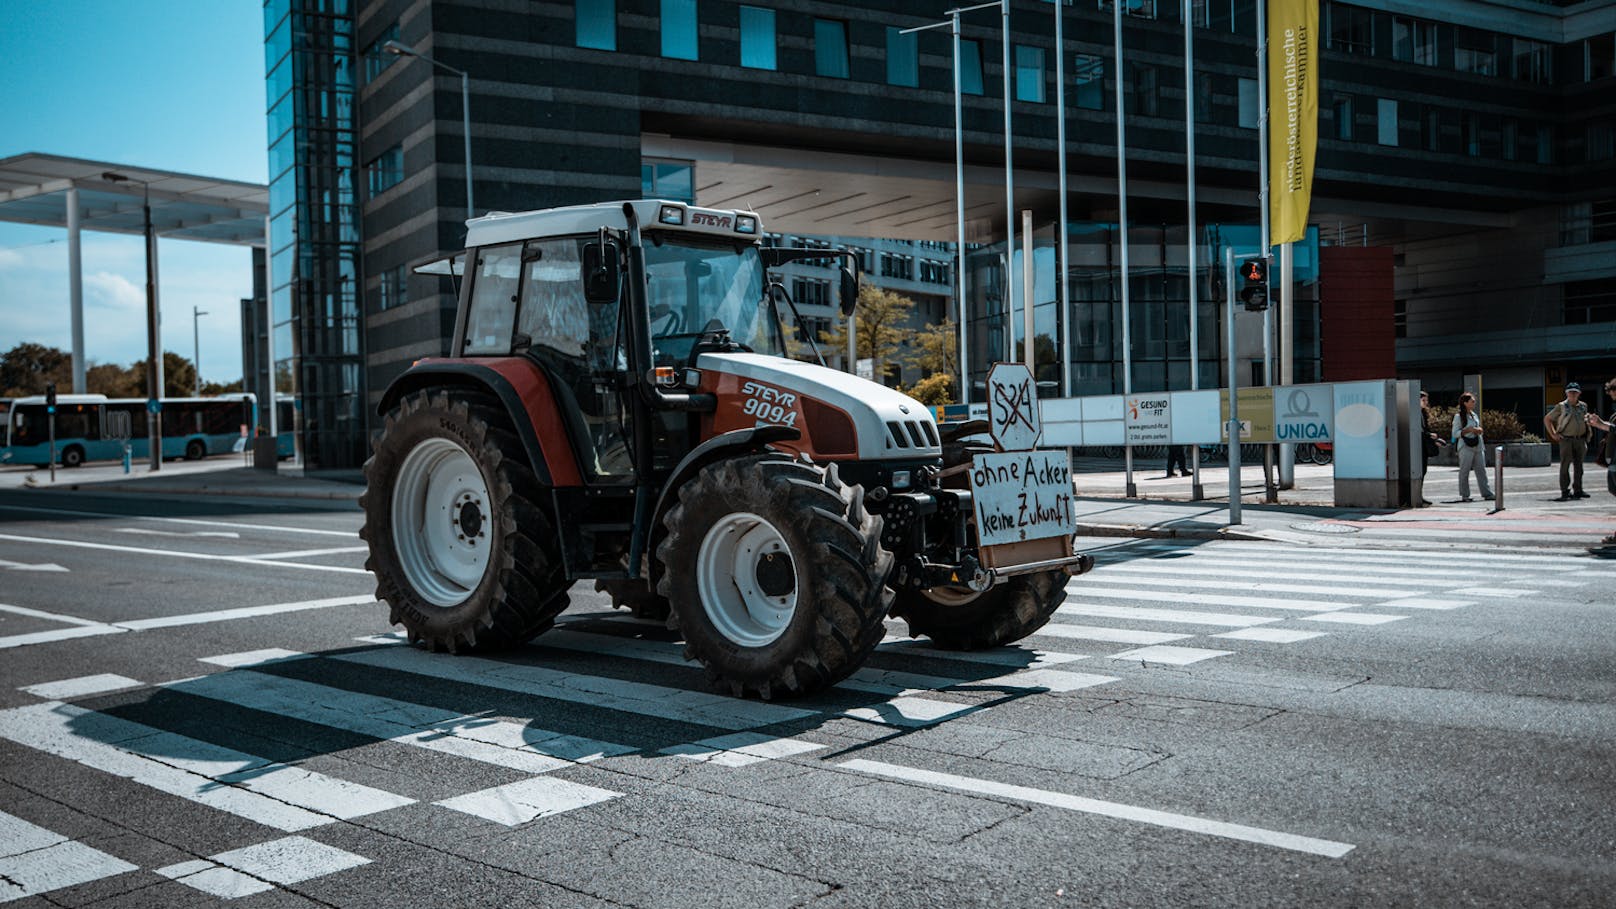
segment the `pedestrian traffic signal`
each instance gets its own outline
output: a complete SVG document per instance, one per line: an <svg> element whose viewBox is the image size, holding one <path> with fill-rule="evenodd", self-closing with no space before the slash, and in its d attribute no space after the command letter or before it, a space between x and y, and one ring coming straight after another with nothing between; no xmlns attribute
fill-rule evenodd
<svg viewBox="0 0 1616 909"><path fill-rule="evenodd" d="M45 401L48 414L54 414L57 403L57 390L55 382L50 382L46 384L45 393Z"/></svg>
<svg viewBox="0 0 1616 909"><path fill-rule="evenodd" d="M1244 259L1239 269L1240 290L1239 295L1248 311L1262 311L1268 309L1267 263L1263 258Z"/></svg>

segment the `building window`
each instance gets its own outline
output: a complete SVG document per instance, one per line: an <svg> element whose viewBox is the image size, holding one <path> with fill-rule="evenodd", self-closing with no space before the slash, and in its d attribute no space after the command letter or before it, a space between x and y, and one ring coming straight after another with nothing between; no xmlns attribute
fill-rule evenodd
<svg viewBox="0 0 1616 909"><path fill-rule="evenodd" d="M1497 35L1492 32L1460 26L1455 26L1455 69L1459 71L1491 76L1497 74Z"/></svg>
<svg viewBox="0 0 1616 909"><path fill-rule="evenodd" d="M1616 322L1616 279L1604 278L1590 281L1568 282L1563 285L1563 302L1564 324L1569 325Z"/></svg>
<svg viewBox="0 0 1616 909"><path fill-rule="evenodd" d="M661 56L678 59L698 60L698 37L697 0L660 0L661 42Z"/></svg>
<svg viewBox="0 0 1616 909"><path fill-rule="evenodd" d="M1256 79L1238 79L1238 123L1240 127L1253 129L1258 128L1261 108Z"/></svg>
<svg viewBox="0 0 1616 909"><path fill-rule="evenodd" d="M798 277L793 279L792 300L800 306L805 305L831 306L831 284L829 280Z"/></svg>
<svg viewBox="0 0 1616 909"><path fill-rule="evenodd" d="M835 78L848 78L850 74L846 23L840 20L814 19L815 71L817 75Z"/></svg>
<svg viewBox="0 0 1616 909"><path fill-rule="evenodd" d="M404 176L404 165L401 145L395 145L371 161L367 166L368 185L370 198L374 198L401 182Z"/></svg>
<svg viewBox="0 0 1616 909"><path fill-rule="evenodd" d="M1398 110L1398 102L1394 99L1377 99L1377 140L1380 145L1396 147L1399 143L1397 114Z"/></svg>
<svg viewBox="0 0 1616 909"><path fill-rule="evenodd" d="M1045 102L1044 49L1017 44L1014 49L1015 75L1015 96L1017 100L1039 103Z"/></svg>
<svg viewBox="0 0 1616 909"><path fill-rule="evenodd" d="M1612 124L1608 122L1597 122L1588 124L1586 138L1586 161L1591 162L1605 161L1616 157L1616 139L1613 139L1613 131Z"/></svg>
<svg viewBox="0 0 1616 909"><path fill-rule="evenodd" d="M1550 63L1549 46L1544 43L1521 38L1514 38L1513 43L1511 74L1514 79L1545 85L1550 83Z"/></svg>
<svg viewBox="0 0 1616 909"><path fill-rule="evenodd" d="M379 309L384 310L399 307L408 301L408 295L407 272L404 266L400 266L382 271L379 288Z"/></svg>
<svg viewBox="0 0 1616 909"><path fill-rule="evenodd" d="M1585 80L1590 82L1611 77L1616 71L1616 34L1608 33L1588 38L1584 42L1584 64Z"/></svg>
<svg viewBox="0 0 1616 909"><path fill-rule="evenodd" d="M948 262L930 260L921 260L919 264L919 278L920 282L946 285L950 283L949 273L951 268Z"/></svg>
<svg viewBox="0 0 1616 909"><path fill-rule="evenodd" d="M1332 2L1329 6L1329 48L1346 53L1368 56L1373 54L1373 13L1366 9Z"/></svg>
<svg viewBox="0 0 1616 909"><path fill-rule="evenodd" d="M1435 23L1406 17L1394 17L1392 25L1393 56L1396 60L1430 66L1437 65L1437 36Z"/></svg>
<svg viewBox="0 0 1616 909"><path fill-rule="evenodd" d="M616 27L615 0L575 0L576 42L577 47L616 51Z"/></svg>
<svg viewBox="0 0 1616 909"><path fill-rule="evenodd" d="M642 198L672 200L694 205L693 164L689 161L644 161L642 165Z"/></svg>
<svg viewBox="0 0 1616 909"><path fill-rule="evenodd" d="M1441 151L1443 116L1441 110L1433 106L1426 105L1421 121L1422 141L1422 146L1426 151L1437 152Z"/></svg>
<svg viewBox="0 0 1616 909"><path fill-rule="evenodd" d="M771 70L776 69L775 15L773 10L743 5L740 9L740 62L743 67Z"/></svg>
<svg viewBox="0 0 1616 909"><path fill-rule="evenodd" d="M1352 95L1336 95L1332 101L1332 107L1335 131L1335 138L1345 141L1351 141L1354 137L1354 104Z"/></svg>
<svg viewBox="0 0 1616 909"><path fill-rule="evenodd" d="M1105 66L1103 57L1092 55L1080 54L1075 57L1074 64L1075 103L1078 108L1092 110L1102 110L1104 99L1103 85Z"/></svg>
<svg viewBox="0 0 1616 909"><path fill-rule="evenodd" d="M399 56L382 50L386 42L399 40L399 26L395 21L379 34L363 52L363 71L366 84L370 83L397 60Z"/></svg>
<svg viewBox="0 0 1616 909"><path fill-rule="evenodd" d="M894 27L886 27L886 81L893 85L912 87L918 87L918 38L916 34L901 34L901 29Z"/></svg>
<svg viewBox="0 0 1616 909"><path fill-rule="evenodd" d="M1555 159L1554 148L1554 132L1551 124L1540 124L1537 129L1536 144L1536 159L1539 164L1553 164Z"/></svg>
<svg viewBox="0 0 1616 909"><path fill-rule="evenodd" d="M1473 157L1480 157L1482 150L1481 125L1479 115L1472 113L1465 113L1463 123L1466 154Z"/></svg>
<svg viewBox="0 0 1616 909"><path fill-rule="evenodd" d="M880 273L882 277L891 278L899 280L914 280L914 257L900 254L883 253L880 260L881 268Z"/></svg>
<svg viewBox="0 0 1616 909"><path fill-rule="evenodd" d="M1158 84L1157 71L1154 66L1145 64L1129 64L1132 76L1132 107L1134 115L1154 117L1158 115Z"/></svg>
<svg viewBox="0 0 1616 909"><path fill-rule="evenodd" d="M963 94L984 95L981 42L971 39L960 39L960 74L961 90Z"/></svg>
<svg viewBox="0 0 1616 909"><path fill-rule="evenodd" d="M1395 339L1407 338L1407 300L1394 300L1394 316L1393 325Z"/></svg>
<svg viewBox="0 0 1616 909"><path fill-rule="evenodd" d="M1516 161L1518 154L1519 130L1518 122L1512 119L1503 120L1501 138L1503 159L1507 161Z"/></svg>

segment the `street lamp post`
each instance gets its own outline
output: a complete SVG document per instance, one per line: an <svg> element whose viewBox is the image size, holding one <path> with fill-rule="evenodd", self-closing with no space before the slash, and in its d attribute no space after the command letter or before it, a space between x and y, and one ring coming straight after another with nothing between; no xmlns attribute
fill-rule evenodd
<svg viewBox="0 0 1616 909"><path fill-rule="evenodd" d="M200 356L198 323L200 315L210 314L206 311L200 311L198 306L193 306L193 366L195 377L195 393L197 397L201 396L202 379L200 373Z"/></svg>
<svg viewBox="0 0 1616 909"><path fill-rule="evenodd" d="M156 284L156 247L152 221L148 183L114 172L103 172L102 179L115 184L138 181L143 187L143 232L145 247L148 354L147 368L149 465L151 471L160 471L162 460L162 422L160 404L164 382L160 332L160 313Z"/></svg>
<svg viewBox="0 0 1616 909"><path fill-rule="evenodd" d="M472 178L471 140L469 110L469 82L467 73L436 60L409 47L395 40L389 40L383 46L383 50L390 54L417 58L444 70L459 76L461 86L465 168L465 185L468 219L475 215Z"/></svg>

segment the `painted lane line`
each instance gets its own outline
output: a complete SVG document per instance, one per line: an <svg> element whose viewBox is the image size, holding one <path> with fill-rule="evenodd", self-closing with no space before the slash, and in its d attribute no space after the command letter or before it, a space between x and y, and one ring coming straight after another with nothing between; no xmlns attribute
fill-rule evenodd
<svg viewBox="0 0 1616 909"><path fill-rule="evenodd" d="M991 796L1190 832L1225 838L1331 858L1341 858L1354 849L1355 845L1170 812L1056 792L862 759L853 759L836 766L852 771L947 789Z"/></svg>
<svg viewBox="0 0 1616 909"><path fill-rule="evenodd" d="M658 753L726 767L739 767L765 761L789 757L823 749L827 746L798 739L767 736L759 733L741 732L663 748Z"/></svg>
<svg viewBox="0 0 1616 909"><path fill-rule="evenodd" d="M368 605L376 602L374 595L357 595L213 611L117 622L113 624L118 627L134 631L231 621L308 610L350 606Z"/></svg>
<svg viewBox="0 0 1616 909"><path fill-rule="evenodd" d="M368 864L371 860L302 836L291 836L218 854L206 860L195 860L155 869L155 873L221 899L234 899L273 889L275 885L287 886Z"/></svg>
<svg viewBox="0 0 1616 909"><path fill-rule="evenodd" d="M28 563L0 560L0 568L11 570L37 572L69 572L69 569L54 563Z"/></svg>
<svg viewBox="0 0 1616 909"><path fill-rule="evenodd" d="M1448 592L1457 595L1508 598L1516 598L1539 595L1540 591L1507 588L1471 587L1473 588L1456 589Z"/></svg>
<svg viewBox="0 0 1616 909"><path fill-rule="evenodd" d="M1261 628L1250 628L1212 634L1211 637L1274 643L1294 643L1328 635L1328 632L1301 631L1288 629L1260 627Z"/></svg>
<svg viewBox="0 0 1616 909"><path fill-rule="evenodd" d="M1348 608L1356 604L1288 598L1245 597L1214 594L1204 594L1175 591L1170 594L1126 589L1110 590L1089 585L1067 595L1068 602L1092 599L1117 599L1155 603L1167 602L1198 605L1322 612Z"/></svg>
<svg viewBox="0 0 1616 909"><path fill-rule="evenodd" d="M281 763L56 701L0 711L0 737L107 773L289 833L412 804L412 799Z"/></svg>
<svg viewBox="0 0 1616 909"><path fill-rule="evenodd" d="M0 603L0 611L17 615L42 619L67 624L89 627L101 626L105 623L101 622L58 613L49 612Z"/></svg>
<svg viewBox="0 0 1616 909"><path fill-rule="evenodd" d="M48 700L61 701L83 696L145 686L142 682L115 674L99 674L25 686L20 690Z"/></svg>
<svg viewBox="0 0 1616 909"><path fill-rule="evenodd" d="M622 795L618 792L570 782L552 777L538 777L435 802L440 806L512 827L545 817L604 802Z"/></svg>
<svg viewBox="0 0 1616 909"><path fill-rule="evenodd" d="M1519 562L1525 565L1540 565L1546 568L1564 567L1564 557L1507 553L1477 554L1416 549L1378 550L1344 547L1307 547L1285 547L1286 558L1297 557L1324 560L1340 559L1346 561L1388 561L1398 564L1425 562L1448 564L1456 562L1472 562L1488 564L1504 561ZM1242 541L1220 541L1208 548L1194 550L1198 553L1262 553L1272 556L1278 548L1274 544Z"/></svg>
<svg viewBox="0 0 1616 909"><path fill-rule="evenodd" d="M266 560L287 559L362 552L369 552L369 546L357 546L355 547L344 547L298 550L252 555L245 557L252 560Z"/></svg>
<svg viewBox="0 0 1616 909"><path fill-rule="evenodd" d="M232 531L171 531L152 528L129 528L116 528L114 532L127 534L148 535L183 538L205 538L240 539L240 534Z"/></svg>
<svg viewBox="0 0 1616 909"><path fill-rule="evenodd" d="M1048 636L1082 640L1144 645L1166 643L1190 638L1196 635L1133 630L1074 624L1052 621L1033 633L1037 636Z"/></svg>
<svg viewBox="0 0 1616 909"><path fill-rule="evenodd" d="M1360 625L1380 625L1405 619L1409 616L1363 613L1338 612L1295 617L1299 620Z"/></svg>
<svg viewBox="0 0 1616 909"><path fill-rule="evenodd" d="M1215 580L1197 577L1192 586L1201 590L1238 590L1292 594L1362 597L1397 597L1411 592L1406 586L1396 587L1325 586L1316 584L1297 584L1263 581ZM1154 572L1112 569L1093 572L1083 578L1077 589L1084 591L1093 591L1096 585L1159 586L1181 588L1188 584L1184 579L1175 577L1153 577ZM1261 577L1265 579L1271 576L1265 571ZM1176 593L1171 599L1180 599Z"/></svg>
<svg viewBox="0 0 1616 909"><path fill-rule="evenodd" d="M330 659L455 682L481 686L607 709L736 731L821 716L820 712L764 702L744 701L712 693L699 692L476 657L444 657L397 645L374 650L330 655Z"/></svg>
<svg viewBox="0 0 1616 909"><path fill-rule="evenodd" d="M1088 616L1139 621L1234 627L1247 627L1278 622L1284 619L1276 617L1263 617L1218 613L1205 613L1190 611L1078 604L1069 602L1057 608L1056 615Z"/></svg>
<svg viewBox="0 0 1616 909"><path fill-rule="evenodd" d="M1412 578L1417 583L1443 583L1440 579L1490 577L1514 577L1516 572L1549 570L1548 566L1509 566L1507 572L1501 569L1489 571L1484 566L1452 565L1446 567L1413 565L1407 560L1392 562L1358 561L1339 557L1316 561L1296 558L1286 551L1284 564L1291 576L1317 566L1318 574L1308 573L1305 577L1325 576L1361 582L1365 576ZM1253 554L1207 552L1170 559L1148 559L1136 561L1178 569L1192 567L1210 574L1222 569L1223 575L1250 576L1253 562ZM1348 572L1361 572L1355 576Z"/></svg>
<svg viewBox="0 0 1616 909"><path fill-rule="evenodd" d="M1428 597L1407 597L1374 604L1372 608L1405 608L1431 610L1451 610L1474 605L1474 601L1448 599Z"/></svg>
<svg viewBox="0 0 1616 909"><path fill-rule="evenodd" d="M348 691L328 686L249 670L238 670L164 684L171 690L396 743L452 755L487 764L537 774L636 750L630 747L536 728L525 724L492 720L381 696Z"/></svg>
<svg viewBox="0 0 1616 909"><path fill-rule="evenodd" d="M282 561L273 561L241 556L234 556L166 550L40 537L30 537L8 534L0 534L0 540L75 548L206 561L216 561L240 564L265 565L310 570L357 574L371 574L367 569Z"/></svg>
<svg viewBox="0 0 1616 909"><path fill-rule="evenodd" d="M62 629L0 637L0 650L92 636L123 633L126 629L110 626L95 625L97 626L78 626Z"/></svg>
<svg viewBox="0 0 1616 909"><path fill-rule="evenodd" d="M137 870L137 866L4 812L0 812L0 904Z"/></svg>
<svg viewBox="0 0 1616 909"><path fill-rule="evenodd" d="M1113 654L1111 660L1125 660L1172 665L1188 665L1220 656L1231 655L1232 652L1202 648L1165 645L1156 645Z"/></svg>
<svg viewBox="0 0 1616 909"><path fill-rule="evenodd" d="M56 508L49 508L4 504L0 504L0 511L17 511L115 519L120 521L137 520L180 524L185 525L223 527L242 529L357 538L357 531L336 531L308 528L303 528L186 518L123 514Z"/></svg>

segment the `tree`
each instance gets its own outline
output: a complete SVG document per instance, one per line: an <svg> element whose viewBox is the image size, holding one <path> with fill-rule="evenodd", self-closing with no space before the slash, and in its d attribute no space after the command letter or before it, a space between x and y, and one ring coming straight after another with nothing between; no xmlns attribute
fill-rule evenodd
<svg viewBox="0 0 1616 909"><path fill-rule="evenodd" d="M44 394L48 383L55 382L62 394L72 390L72 355L59 349L31 342L22 342L0 356L0 397L18 397Z"/></svg>
<svg viewBox="0 0 1616 909"><path fill-rule="evenodd" d="M933 373L904 392L923 404L930 406L939 406L954 403L953 390L955 379L953 375L945 373Z"/></svg>
<svg viewBox="0 0 1616 909"><path fill-rule="evenodd" d="M861 284L855 317L857 327L856 354L859 359L872 359L875 377L883 376L889 366L916 333L907 325L916 303L908 297L867 284ZM821 335L821 346L830 351L845 352L847 348L846 322Z"/></svg>
<svg viewBox="0 0 1616 909"><path fill-rule="evenodd" d="M170 351L165 351L163 355L164 378L163 397L188 397L195 395L196 385L196 376L194 367L189 359ZM147 396L147 360L141 359L132 364L130 368L138 382L134 396L141 397Z"/></svg>
<svg viewBox="0 0 1616 909"><path fill-rule="evenodd" d="M226 383L204 381L202 385L202 395L207 396L213 396L225 394L239 393L244 390L242 378Z"/></svg>
<svg viewBox="0 0 1616 909"><path fill-rule="evenodd" d="M111 364L96 364L89 367L86 376L86 392L102 394L110 398L122 398L139 397L141 390L144 386L143 377L135 374L132 368Z"/></svg>
<svg viewBox="0 0 1616 909"><path fill-rule="evenodd" d="M918 398L925 403L952 403L956 395L958 368L956 323L947 318L942 322L928 326L915 333L908 357L908 364L918 370L924 377L914 386L917 390L928 383L933 383L948 400L942 401L928 401Z"/></svg>

